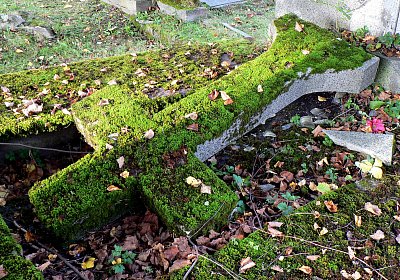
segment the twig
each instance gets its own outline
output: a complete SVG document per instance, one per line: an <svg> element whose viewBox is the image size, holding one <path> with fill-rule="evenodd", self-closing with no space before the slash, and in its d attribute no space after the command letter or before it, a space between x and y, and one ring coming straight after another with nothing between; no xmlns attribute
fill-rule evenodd
<svg viewBox="0 0 400 280"><path fill-rule="evenodd" d="M40 150L51 151L63 153L78 154L89 154L93 152L72 151L64 150L52 148L37 147L29 145L27 145L19 143L6 143L0 142L0 145L9 146L18 146L27 148L31 149Z"/></svg>
<svg viewBox="0 0 400 280"><path fill-rule="evenodd" d="M81 273L76 267L69 263L69 261L58 253L57 250L50 248L40 242L36 240L34 241L41 247L47 251L53 254L56 254L58 258L62 261L78 275L81 279L85 280L89 280L89 278L88 278ZM21 226L14 220L13 223L16 227L25 233L29 232Z"/></svg>
<svg viewBox="0 0 400 280"><path fill-rule="evenodd" d="M194 236L198 233L215 217L225 204L225 202L223 202L218 209L213 215L213 216L208 219L197 231L189 236L188 237L189 239Z"/></svg>
<svg viewBox="0 0 400 280"><path fill-rule="evenodd" d="M187 278L190 274L194 268L197 263L198 259L197 257L196 259L192 264L188 270L185 274L183 278L183 280L186 280Z"/></svg>
<svg viewBox="0 0 400 280"><path fill-rule="evenodd" d="M205 255L199 255L199 257L201 257L211 262L219 267L229 274L231 277L235 279L246 280L246 278L244 278L238 275L229 269L223 266L223 265L216 261L204 256Z"/></svg>

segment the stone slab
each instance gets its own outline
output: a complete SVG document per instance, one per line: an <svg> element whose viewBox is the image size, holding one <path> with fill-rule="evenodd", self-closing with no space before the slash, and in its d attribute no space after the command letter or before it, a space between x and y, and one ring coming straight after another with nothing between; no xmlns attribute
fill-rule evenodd
<svg viewBox="0 0 400 280"><path fill-rule="evenodd" d="M212 8L217 8L226 6L234 4L242 3L245 1L241 0L201 0L201 2L206 4L207 5Z"/></svg>
<svg viewBox="0 0 400 280"><path fill-rule="evenodd" d="M4 30L9 28L12 29L13 29L19 26L24 23L25 23L25 20L19 15L14 15L0 14L0 30Z"/></svg>
<svg viewBox="0 0 400 280"><path fill-rule="evenodd" d="M131 15L135 15L138 12L147 11L149 7L153 6L153 1L151 0L101 0L104 2L117 7L119 8L126 13Z"/></svg>
<svg viewBox="0 0 400 280"><path fill-rule="evenodd" d="M395 32L400 30L398 21L400 6L400 0L345 0L341 1L333 0L319 0L315 1L307 0L276 0L276 16L279 17L288 13L294 13L303 19L314 23L325 28L344 28L353 30L367 26L370 31L373 35L381 35L387 32ZM348 8L350 13L349 19L339 10L342 8Z"/></svg>
<svg viewBox="0 0 400 280"><path fill-rule="evenodd" d="M396 93L400 93L400 75L399 77L400 69L400 58L392 57L387 57L380 54L375 54L380 57L380 66L376 78L376 82L383 86L387 90L389 90Z"/></svg>
<svg viewBox="0 0 400 280"><path fill-rule="evenodd" d="M357 132L345 131L323 130L324 133L337 145L346 147L350 150L359 152L364 153L373 157L380 159L383 163L387 165L391 165L392 159L394 139L394 134L380 134Z"/></svg>
<svg viewBox="0 0 400 280"><path fill-rule="evenodd" d="M198 146L195 155L203 162L224 148L232 142L236 140L259 125L264 123L267 119L271 118L278 112L299 98L307 94L318 92L333 92L338 91L352 93L358 93L374 82L379 63L379 58L374 57L364 63L361 67L351 70L339 71L341 72L329 71L319 74L299 73L299 80L287 85L287 91L281 94L273 101L265 107L257 114L253 116L247 124L245 124L238 120L227 130L221 136Z"/></svg>
<svg viewBox="0 0 400 280"><path fill-rule="evenodd" d="M174 16L184 21L195 21L201 18L206 16L208 13L208 9L204 7L199 7L192 10L183 10L177 9L171 6L166 4L159 1L157 1L157 4L160 9L160 11L168 15Z"/></svg>

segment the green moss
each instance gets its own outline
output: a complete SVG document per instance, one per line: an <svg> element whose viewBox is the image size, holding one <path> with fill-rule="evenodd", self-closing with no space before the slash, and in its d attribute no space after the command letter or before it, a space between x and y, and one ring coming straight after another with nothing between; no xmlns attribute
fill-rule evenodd
<svg viewBox="0 0 400 280"><path fill-rule="evenodd" d="M168 5L173 7L179 10L190 10L195 8L199 6L200 2L199 0L160 0L160 2L161 2Z"/></svg>
<svg viewBox="0 0 400 280"><path fill-rule="evenodd" d="M138 88L125 85L106 87L74 105L73 112L88 140L96 145L97 151L50 178L36 185L29 193L31 201L36 208L40 219L60 236L73 237L84 231L107 221L115 215L115 207L119 210L122 202L130 204L132 200L131 193L137 190L151 208L156 211L167 227L181 234L220 226L225 223L227 216L237 200L235 194L204 165L194 158L193 153L201 143L219 136L237 120L247 123L250 118L284 91L287 83L296 80L299 72L305 72L312 67L312 73L319 73L331 69L340 70L358 67L371 56L361 49L353 47L342 41L338 41L333 34L291 16L286 16L276 21L280 32L269 52L245 64L218 80L198 88L183 98L152 100L146 98ZM210 185L213 191L211 195L203 194L187 185L184 181L187 176L193 176ZM222 99L210 100L207 95L214 89L226 91L234 101L231 105L225 106ZM135 63L150 63L155 68L159 63L151 57L139 57ZM109 184L119 184L124 191L107 193L106 189ZM149 140L142 135L150 128L154 130L156 136ZM304 32L297 32L294 27L297 20L305 24ZM125 169L133 175L124 181L119 175ZM116 160L122 156L125 160L124 168L119 169ZM194 112L198 113L198 119L194 121L184 116ZM188 130L187 125L198 124L199 131ZM113 104L100 106L99 101L105 98ZM115 141L110 139L109 135L117 132L119 138ZM105 149L106 142L115 146L110 152ZM265 89L261 94L256 91L259 84ZM310 55L302 54L303 49L310 50ZM356 204L349 200L348 207ZM123 134L121 128L129 127ZM189 154L182 155L182 148ZM119 213L129 208L124 206Z"/></svg>
<svg viewBox="0 0 400 280"><path fill-rule="evenodd" d="M37 280L44 279L42 275L33 265L29 260L27 260L20 256L22 249L20 245L12 238L10 231L0 215L0 263L3 267L7 273L6 277L1 279L12 280L24 280L28 279Z"/></svg>
<svg viewBox="0 0 400 280"><path fill-rule="evenodd" d="M393 265L395 266L381 271L386 277L390 278L398 276L397 263L400 256L399 246L394 245L395 239L389 234L394 229L398 229L399 225L394 222L392 216L397 213L396 206L389 202L381 203L380 198L375 196L375 191L368 192L359 190L353 185L348 185L319 198L320 206L314 201L299 209L291 215L278 220L284 224L280 229L287 237L280 239L271 237L266 231L258 231L241 241L233 240L223 249L215 254L212 258L226 267L237 273L241 259L248 256L257 264L243 275L246 279L270 279L274 277L278 279L305 279L305 275L296 269L303 265L310 266L313 271L312 275L321 278L341 278L340 271L344 269L350 273L357 271L362 272L360 265L353 264L346 252L348 246L359 247L356 251L356 256L362 259L366 256L370 257L375 256L376 260L368 262L372 267L379 268ZM191 275L191 279L203 279L204 275L217 273L228 274L210 262L202 259L196 266ZM382 216L377 217L363 209L366 202L370 202L379 206L383 212ZM332 199L338 206L338 212L333 214L326 209L323 202ZM368 237L379 229L385 232L385 239L378 242ZM312 229L315 222L321 227L326 227L328 231L327 235L319 236L319 230ZM292 256L286 257L281 261L277 261L278 257L282 255L289 246L293 249ZM301 240L307 240L316 244L345 252L342 253L328 249L325 253L320 252L324 249ZM354 214L362 216L362 226L357 228L354 224ZM271 269L271 264L277 264L285 271L279 274ZM183 270L169 277L172 279L179 279L187 271ZM315 261L306 260L306 255L317 255L321 256ZM389 194L397 188L391 183L385 186ZM363 246L366 239L371 240L373 246ZM312 214L317 210L321 215L318 219ZM352 235L352 239L358 241L349 241L348 236L349 231ZM211 279L225 279L219 276Z"/></svg>

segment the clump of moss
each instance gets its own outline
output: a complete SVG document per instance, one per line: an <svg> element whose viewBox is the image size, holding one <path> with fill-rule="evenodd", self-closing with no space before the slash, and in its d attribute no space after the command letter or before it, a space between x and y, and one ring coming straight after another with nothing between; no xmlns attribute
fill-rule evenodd
<svg viewBox="0 0 400 280"><path fill-rule="evenodd" d="M27 279L38 280L44 279L42 274L34 267L32 263L21 256L22 248L12 237L9 229L0 215L0 265L2 265L6 272L7 276L1 279L10 280L23 280Z"/></svg>
<svg viewBox="0 0 400 280"><path fill-rule="evenodd" d="M200 1L198 0L160 0L160 2L171 6L179 10L190 10L195 8L199 6L200 5Z"/></svg>
<svg viewBox="0 0 400 280"><path fill-rule="evenodd" d="M319 73L331 69L339 70L356 68L371 57L361 49L353 47L342 41L338 41L334 35L309 23L304 22L292 15L288 15L276 20L279 33L275 42L268 52L238 68L227 75L171 103L166 102L159 110L152 107L140 93L122 86L102 89L74 106L74 116L81 124L89 140L98 144L96 154L88 156L50 178L37 184L29 193L30 198L37 210L39 218L60 236L73 237L85 230L106 222L115 215L113 204L122 202L130 204L132 200L131 193L137 190L150 208L156 211L167 227L181 234L188 233L198 233L212 227L217 228L222 225L237 200L236 195L210 170L196 159L193 154L198 145L219 136L237 120L247 123L248 119L276 98L285 88L287 83L298 79L298 72L306 72L309 67L313 73ZM206 184L210 184L213 190L211 195L200 194L198 190L187 185L184 181L187 176L196 176ZM177 151L184 146L188 157L183 164L172 168L166 163L165 155ZM214 89L227 92L234 102L226 107L222 99L210 100L207 95ZM109 184L120 184L122 191L107 193L106 189ZM125 169L130 172L131 176L124 181L118 174ZM156 135L151 139L145 139L144 134L150 127ZM304 32L299 32L294 29L296 21L304 24ZM103 106L98 102L102 99L112 100L114 104ZM119 169L116 161L124 156L124 166ZM198 118L193 120L184 116L197 112ZM265 90L261 93L256 92L259 84ZM186 127L194 124L199 128L194 130ZM115 148L106 150L106 144L111 144ZM306 48L311 54L305 55L301 52ZM118 207L121 213L128 208ZM98 214L98 209L102 209L102 216Z"/></svg>

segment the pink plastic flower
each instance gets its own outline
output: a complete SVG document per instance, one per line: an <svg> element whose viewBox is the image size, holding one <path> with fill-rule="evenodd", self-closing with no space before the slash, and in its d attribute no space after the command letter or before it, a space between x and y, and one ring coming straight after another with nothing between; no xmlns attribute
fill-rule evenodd
<svg viewBox="0 0 400 280"><path fill-rule="evenodd" d="M382 120L380 119L373 118L372 120L367 120L366 124L371 130L374 133L384 132L385 130L385 128Z"/></svg>

